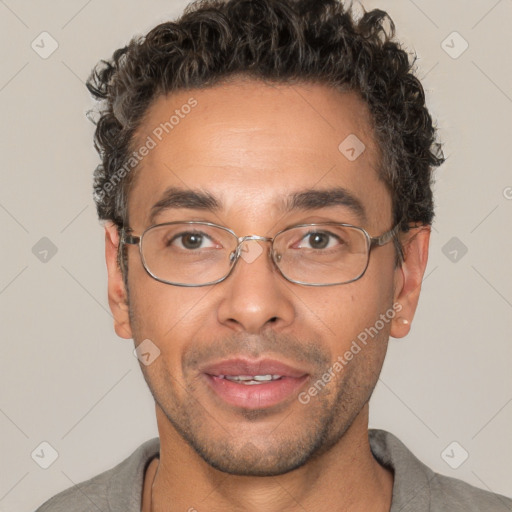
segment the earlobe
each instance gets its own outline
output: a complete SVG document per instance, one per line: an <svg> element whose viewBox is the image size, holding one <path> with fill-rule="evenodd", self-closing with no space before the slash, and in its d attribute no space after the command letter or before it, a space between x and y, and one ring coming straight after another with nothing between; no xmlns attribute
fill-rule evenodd
<svg viewBox="0 0 512 512"><path fill-rule="evenodd" d="M105 253L108 277L108 298L109 304L114 320L114 327L116 334L120 337L127 339L132 339L132 333L130 324L128 298L123 277L122 272L118 264L119 236L118 228L115 224L110 222L105 225Z"/></svg>
<svg viewBox="0 0 512 512"><path fill-rule="evenodd" d="M404 251L404 260L401 266L396 269L395 278L395 290L394 299L395 303L400 304L400 311L392 321L390 335L395 338L401 338L405 336L409 333L418 302L423 278L428 259L428 251L430 235L430 226L413 227L405 234L402 242Z"/></svg>

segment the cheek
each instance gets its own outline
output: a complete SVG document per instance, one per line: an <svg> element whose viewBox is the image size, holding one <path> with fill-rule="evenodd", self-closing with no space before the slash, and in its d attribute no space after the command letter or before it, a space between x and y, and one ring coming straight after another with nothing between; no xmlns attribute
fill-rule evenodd
<svg viewBox="0 0 512 512"><path fill-rule="evenodd" d="M129 295L132 324L132 329L135 341L139 342L147 338L155 342L163 353L177 348L194 334L194 328L202 324L199 318L209 288L186 288L173 286L158 282L145 273L143 269L141 273L138 269L129 276Z"/></svg>
<svg viewBox="0 0 512 512"><path fill-rule="evenodd" d="M137 346L141 343L142 350L156 355L155 359L148 364L141 365L142 372L151 390L160 403L168 399L169 389L173 389L172 396L180 396L185 386L182 364L183 355L194 341L201 338L201 327L205 324L203 307L206 302L204 296L208 292L208 288L198 288L194 289L173 287L156 281L152 279L154 283L147 283L143 286L135 287L130 292L130 305L133 337ZM149 344L144 340L151 340Z"/></svg>
<svg viewBox="0 0 512 512"><path fill-rule="evenodd" d="M306 295L301 295L302 314L305 323L314 322L319 325L329 343L332 352L338 355L340 351L346 350L359 335L375 325L381 314L388 314L383 328L380 321L377 326L384 336L389 326L389 320L393 311L392 306L394 273L392 267L378 270L375 266L359 280L352 283L331 288L327 287L323 291L312 290Z"/></svg>

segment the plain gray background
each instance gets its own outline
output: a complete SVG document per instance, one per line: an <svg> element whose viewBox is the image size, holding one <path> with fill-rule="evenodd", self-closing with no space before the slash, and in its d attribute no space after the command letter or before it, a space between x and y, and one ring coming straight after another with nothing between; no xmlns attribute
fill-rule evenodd
<svg viewBox="0 0 512 512"><path fill-rule="evenodd" d="M107 301L103 233L96 216L91 194L92 172L99 160L92 147L93 127L84 114L93 105L83 84L95 63L126 43L133 34L142 34L159 22L179 16L187 1L62 0L49 2L0 0L0 37L2 41L2 67L0 72L1 154L0 218L2 230L0 291L2 346L0 365L0 511L29 512L53 494L113 466L131 453L141 442L157 434L152 400L132 352L132 342L116 338ZM387 429L404 441L421 460L438 472L460 478L482 488L512 496L512 379L510 369L512 354L512 287L510 222L512 215L511 130L512 98L511 45L512 0L392 0L362 1L367 9L378 7L390 12L404 45L418 54L418 76L422 78L432 114L438 123L447 161L437 173L436 193L437 213L422 296L411 334L404 340L391 340L388 356L372 401L371 426ZM51 463L53 450L41 442L49 443L59 456L46 470L39 466ZM55 43L57 51L43 59Z"/></svg>

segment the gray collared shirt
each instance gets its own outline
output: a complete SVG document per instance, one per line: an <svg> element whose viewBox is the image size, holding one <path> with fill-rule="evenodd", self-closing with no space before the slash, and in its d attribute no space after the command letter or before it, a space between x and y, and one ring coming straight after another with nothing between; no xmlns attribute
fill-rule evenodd
<svg viewBox="0 0 512 512"><path fill-rule="evenodd" d="M459 480L435 473L416 458L401 441L391 434L383 430L369 429L370 444L373 455L381 464L393 470L394 478L391 512L512 512L512 499L479 489ZM44 504L35 512L140 512L145 470L150 461L159 454L159 439L155 438L141 445L132 455L115 467L89 480L62 492Z"/></svg>

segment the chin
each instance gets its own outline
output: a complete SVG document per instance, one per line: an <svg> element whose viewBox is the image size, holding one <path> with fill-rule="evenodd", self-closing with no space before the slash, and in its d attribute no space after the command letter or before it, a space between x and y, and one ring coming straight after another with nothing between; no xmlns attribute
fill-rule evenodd
<svg viewBox="0 0 512 512"><path fill-rule="evenodd" d="M240 448L235 449L224 444L223 447L211 445L206 449L193 446L196 452L210 466L224 473L240 476L276 476L288 473L306 464L316 450L316 446L308 450L298 449L295 443L291 446L281 446L276 450L267 445L264 450L257 448L253 443L249 442Z"/></svg>

